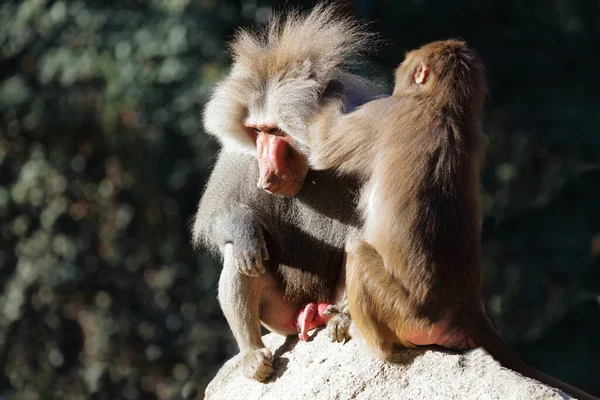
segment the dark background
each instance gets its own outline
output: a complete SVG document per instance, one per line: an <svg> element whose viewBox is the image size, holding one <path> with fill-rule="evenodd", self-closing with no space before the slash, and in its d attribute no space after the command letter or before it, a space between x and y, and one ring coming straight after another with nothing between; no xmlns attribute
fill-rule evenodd
<svg viewBox="0 0 600 400"><path fill-rule="evenodd" d="M222 363L238 351L215 299L219 265L209 257L195 253L189 243L189 224L218 147L202 130L201 111L212 86L229 68L224 43L238 26L248 26L265 19L270 7L282 8L283 2L214 0L83 1L75 2L22 0L0 2L0 395L6 398L41 399L172 399L202 397L204 387ZM407 51L433 39L461 37L477 49L486 63L490 94L482 126L488 154L481 185L484 219L485 289L488 311L505 337L528 362L548 373L600 396L600 78L600 3L594 0L506 1L457 0L367 1L344 2L360 18L373 20L372 30L381 32L389 44L361 70L391 87L392 71Z"/></svg>

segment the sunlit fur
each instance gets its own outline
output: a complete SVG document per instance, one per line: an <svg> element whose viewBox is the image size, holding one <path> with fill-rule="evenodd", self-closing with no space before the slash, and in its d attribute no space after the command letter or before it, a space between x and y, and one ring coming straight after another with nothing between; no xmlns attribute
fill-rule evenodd
<svg viewBox="0 0 600 400"><path fill-rule="evenodd" d="M372 43L372 36L353 20L342 16L336 7L320 5L307 14L293 13L284 16L276 15L271 18L267 26L255 32L240 29L230 46L233 59L233 65L229 74L217 86L204 111L204 127L207 132L217 137L226 149L255 154L255 144L243 129L243 124L247 119L276 124L286 133L303 132L306 128L306 122L314 113L324 88L331 78L343 80L352 85L367 85L358 78L342 72L350 58L368 49ZM302 148L305 143L298 143Z"/></svg>
<svg viewBox="0 0 600 400"><path fill-rule="evenodd" d="M342 114L343 103L334 101L317 116L305 140L309 142L311 164L321 168L335 168L342 173L355 175L363 181L361 205L365 221L361 240L349 240L347 244L346 284L350 313L368 345L383 357L389 356L395 344L414 346L410 338L417 338L423 344L446 344L448 336L453 348L466 349L479 344L506 367L566 391L578 398L593 398L585 393L525 365L500 337L485 314L480 296L482 272L480 212L478 193L480 167L483 160L483 148L478 127L486 92L483 65L476 53L460 41L448 40L431 43L409 53L396 72L396 86L392 97L371 101L350 114ZM425 69L427 77L421 85L417 79Z"/></svg>
<svg viewBox="0 0 600 400"><path fill-rule="evenodd" d="M465 306L478 310L481 273L478 178L483 153L478 130L478 122L485 95L485 89L482 64L476 54L459 41L445 41L430 44L408 54L397 70L395 91L391 97L373 101L346 115L341 114L343 105L333 102L317 117L311 130L309 156L313 165L320 168L336 168L341 172L358 176L364 182L360 202L365 220L362 238L377 251L372 254L359 243L350 243L347 282L351 314L370 345L384 356L389 355L394 343L409 345L404 332L428 329L447 315L448 310L454 311ZM428 67L426 84L420 85L414 82L415 71L423 64Z"/></svg>
<svg viewBox="0 0 600 400"><path fill-rule="evenodd" d="M218 300L242 354L242 372L248 377L261 381L269 378L273 372L274 354L266 348L261 338L261 323L270 330L283 334L294 334L298 307L311 302L334 302L342 312L332 317L326 329L332 340L343 341L347 337L349 321L339 283L343 283L343 247L349 232L357 230L361 220L355 208L354 182L327 171L309 171L301 190L293 197L275 196L256 186L260 175L254 143L243 130L243 123L275 123L285 131L304 130L310 114L323 104L321 96L331 77L338 80L346 87L343 96L348 110L375 97L369 84L359 78L343 72L348 57L366 47L369 37L356 25L343 17L336 17L334 8L321 6L306 16L294 14L286 18L274 17L266 28L256 34L241 30L232 44L234 62L231 72L218 86L206 108L204 116L206 130L224 143L199 204L193 227L193 241L223 256L223 269L219 281Z"/></svg>

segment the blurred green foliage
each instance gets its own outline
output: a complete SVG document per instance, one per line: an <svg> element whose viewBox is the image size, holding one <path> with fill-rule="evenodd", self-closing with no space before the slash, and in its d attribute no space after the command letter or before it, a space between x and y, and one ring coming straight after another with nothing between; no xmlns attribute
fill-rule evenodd
<svg viewBox="0 0 600 400"><path fill-rule="evenodd" d="M219 263L193 251L189 243L189 224L218 146L201 131L201 110L213 84L226 71L229 62L224 43L236 27L264 20L271 6L280 8L284 1L178 0L75 1L17 0L0 3L0 397L22 399L48 398L167 399L202 397L203 387L222 363L237 350L216 301ZM390 44L363 69L366 74L391 83L392 71L407 50L434 39L455 36L468 40L481 54L487 66L491 94L482 128L489 148L483 179L485 282L488 310L503 334L531 364L600 395L600 186L600 82L596 70L600 62L600 3L591 0L509 1L355 0L352 7L359 17L375 20L371 29L381 31Z"/></svg>

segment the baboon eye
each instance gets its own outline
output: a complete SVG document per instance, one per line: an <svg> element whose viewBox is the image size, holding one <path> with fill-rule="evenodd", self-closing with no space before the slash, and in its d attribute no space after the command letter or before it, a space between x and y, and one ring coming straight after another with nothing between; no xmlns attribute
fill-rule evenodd
<svg viewBox="0 0 600 400"><path fill-rule="evenodd" d="M269 129L268 134L275 135L281 135L282 133L281 129L278 127L273 128Z"/></svg>

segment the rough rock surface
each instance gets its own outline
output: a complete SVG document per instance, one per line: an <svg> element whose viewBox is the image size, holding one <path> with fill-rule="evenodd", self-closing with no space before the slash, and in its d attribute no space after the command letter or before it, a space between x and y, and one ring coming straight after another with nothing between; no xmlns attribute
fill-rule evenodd
<svg viewBox="0 0 600 400"><path fill-rule="evenodd" d="M206 400L257 399L272 400L302 399L371 399L375 400L402 399L505 399L570 399L569 395L501 367L484 349L476 349L461 355L432 349L404 350L397 353L392 362L384 362L373 357L359 340L352 340L344 344L330 342L324 331L312 333L313 341L301 342L294 338L287 338L274 334L265 335L264 342L279 358L275 363L275 374L267 383L260 383L244 377L241 372L241 359L239 355L226 362L206 389Z"/></svg>

